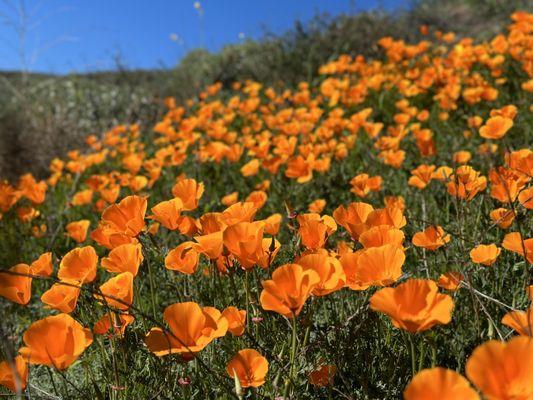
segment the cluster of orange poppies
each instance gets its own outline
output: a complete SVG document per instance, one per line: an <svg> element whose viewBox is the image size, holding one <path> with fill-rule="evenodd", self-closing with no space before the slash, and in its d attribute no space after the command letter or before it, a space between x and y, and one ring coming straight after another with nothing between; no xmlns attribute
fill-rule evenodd
<svg viewBox="0 0 533 400"><path fill-rule="evenodd" d="M138 125L119 126L98 137L87 138L89 152L70 151L67 161L53 159L47 182L25 174L16 185L0 182L0 223L29 225L35 241L46 239L48 247L30 264L20 263L0 272L0 296L22 306L30 303L34 278L54 282L39 298L46 308L59 312L34 322L25 330L17 356L0 364L0 384L19 394L28 385L28 365L39 364L63 371L75 362L99 334L119 338L135 325L142 267L158 258L165 268L192 282L204 279L200 274L225 278L235 286L234 275L263 273L257 300L263 311L271 311L291 321L296 336L296 322L307 301L340 291L369 292L369 308L388 317L393 326L412 336L452 321L455 293L462 288L500 303L509 308L500 322L521 335L505 342L492 340L479 345L465 363L466 378L452 370L436 366L416 372L404 392L405 400L481 398L470 382L488 399L533 399L533 306L521 311L474 289L466 264L494 265L504 249L528 270L533 262L533 240L528 220L533 204L533 152L518 139L518 148L503 142L513 134L531 137L527 116L532 110L519 102L492 107L485 115L480 104L495 102L507 79L506 61L521 68L520 88L524 97L533 91L533 15L517 11L506 35L497 35L492 41L480 43L437 32L437 45L425 40L412 46L388 37L378 41L387 58L382 62L344 56L321 67L321 84L302 83L294 90L277 91L256 82L234 83L232 98L218 99L221 84L212 85L185 106L179 108L171 98L165 101L167 111L150 138L144 137ZM218 308L169 298L161 315L152 315L155 326L143 334L145 346L157 357L178 354L182 360L192 360L212 342L229 334L239 337L249 331L249 290L246 282L246 304ZM458 213L489 192L485 199L497 205L488 215L493 228L512 229L499 243L471 244L444 219L441 226L426 220L425 197L431 188L442 188L446 201L455 202ZM347 165L365 142L372 161L384 172L372 174L369 167L341 183L356 199L325 213L327 202L322 197L311 202L306 211L296 212L290 205L290 193L274 194L270 186L311 187L317 176ZM240 348L226 365L227 376L234 380L238 397L243 388L265 385L270 363L257 349ZM236 187L219 194L206 190L217 177L191 178L186 168L191 162L253 183L251 189ZM374 206L391 179L397 179L422 205L421 230L409 235L415 219L401 194L382 196L381 206ZM462 243L466 258L448 271L427 267L428 253L443 253L455 240ZM62 208L54 211L68 216L68 223L49 230L42 215L49 191L66 195ZM442 156L443 163L436 163L438 135L477 142L477 156L466 149ZM90 330L71 316L83 291L89 292L98 317ZM332 386L338 366L322 362L308 376L314 386ZM385 92L395 93L392 116L367 106L373 95ZM460 110L464 132L448 132L445 123ZM273 196L286 202L286 214L267 212ZM294 338L286 393L296 380ZM426 263L424 279L407 263ZM425 96L435 107L418 108L418 96ZM69 251L59 254L53 244L59 239ZM533 288L528 280L523 284L531 301ZM54 274L54 254L61 258ZM94 211L101 215L95 226Z"/></svg>

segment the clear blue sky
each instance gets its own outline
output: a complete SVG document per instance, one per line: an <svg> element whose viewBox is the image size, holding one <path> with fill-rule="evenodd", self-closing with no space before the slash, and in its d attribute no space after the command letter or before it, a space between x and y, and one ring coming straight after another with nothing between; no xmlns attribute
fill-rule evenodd
<svg viewBox="0 0 533 400"><path fill-rule="evenodd" d="M116 65L115 60L118 55L127 68L143 68L172 67L190 50L200 47L215 51L230 43L236 43L247 38L260 38L266 29L271 32L280 33L292 27L296 19L307 21L318 12L326 12L333 15L377 8L390 9L407 6L406 0L200 0L201 11L195 8L193 0L0 0L0 70L19 70L25 64L30 71L62 73L113 69ZM15 28L27 27L25 39L21 41ZM28 23L20 24L21 3Z"/></svg>

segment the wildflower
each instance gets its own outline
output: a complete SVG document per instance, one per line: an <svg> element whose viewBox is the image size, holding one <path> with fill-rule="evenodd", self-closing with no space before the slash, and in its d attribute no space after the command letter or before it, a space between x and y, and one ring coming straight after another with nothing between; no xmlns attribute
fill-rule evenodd
<svg viewBox="0 0 533 400"><path fill-rule="evenodd" d="M26 389L28 378L28 374L29 370L26 362L23 357L19 355L14 358L10 364L7 360L0 362L0 384L15 393L20 393Z"/></svg>
<svg viewBox="0 0 533 400"><path fill-rule="evenodd" d="M91 283L96 277L96 270L98 261L98 257L95 250L92 246L81 247L76 248L68 252L62 259L59 266L58 277L61 280L70 280L77 281L81 283Z"/></svg>
<svg viewBox="0 0 533 400"><path fill-rule="evenodd" d="M0 296L4 297L13 302L18 304L25 305L29 303L31 296L31 291L32 277L26 276L31 274L30 268L27 264L17 264L9 269L8 271L0 271Z"/></svg>
<svg viewBox="0 0 533 400"><path fill-rule="evenodd" d="M425 369L417 373L412 379L405 389L403 395L404 400L430 400L434 399L445 400L454 400L458 399L465 400L480 400L479 396L466 379L455 371L440 367L437 367L429 369Z"/></svg>
<svg viewBox="0 0 533 400"><path fill-rule="evenodd" d="M98 335L102 335L107 333L111 330L113 335L124 335L126 327L133 323L135 318L131 315L123 313L117 313L110 311L104 314L95 324L93 328L93 332Z"/></svg>
<svg viewBox="0 0 533 400"><path fill-rule="evenodd" d="M306 270L301 266L297 264L285 264L274 271L272 275L272 280L262 281L263 289L260 296L261 307L266 310L274 311L287 317L291 318L299 314L305 302L310 295L314 288L320 281L319 275L314 270Z"/></svg>
<svg viewBox="0 0 533 400"><path fill-rule="evenodd" d="M500 139L512 128L513 124L513 119L505 117L498 115L488 119L485 124L479 130L480 136L486 139Z"/></svg>
<svg viewBox="0 0 533 400"><path fill-rule="evenodd" d="M533 339L525 336L513 337L509 342L502 342L491 340L477 347L466 362L466 375L483 394L488 399L528 399L533 398L533 354Z"/></svg>
<svg viewBox="0 0 533 400"><path fill-rule="evenodd" d="M352 184L351 192L362 198L366 197L371 191L375 192L381 190L382 178L379 176L370 177L368 174L363 173L354 177L350 181L351 186Z"/></svg>
<svg viewBox="0 0 533 400"><path fill-rule="evenodd" d="M408 331L413 333L427 330L438 324L448 324L451 320L451 315L453 307L453 302L450 296L438 293L438 288L434 281L421 279L410 279L394 288L384 288L375 293L370 300L370 305L371 309L384 313L390 317L394 326Z"/></svg>
<svg viewBox="0 0 533 400"><path fill-rule="evenodd" d="M447 290L454 291L458 289L460 284L464 279L464 277L460 272L451 271L440 275L438 279L438 286L442 288Z"/></svg>
<svg viewBox="0 0 533 400"><path fill-rule="evenodd" d="M523 240L519 232L513 232L506 235L502 243L502 247L508 250L516 253L521 255L526 259L529 264L533 264L533 238L525 239Z"/></svg>
<svg viewBox="0 0 533 400"><path fill-rule="evenodd" d="M75 221L68 224L66 226L67 235L77 242L77 243L81 243L85 241L87 235L87 231L90 225L90 220L78 220L80 221Z"/></svg>
<svg viewBox="0 0 533 400"><path fill-rule="evenodd" d="M501 323L515 330L519 335L533 337L533 306L525 311L511 311L504 315L501 321Z"/></svg>
<svg viewBox="0 0 533 400"><path fill-rule="evenodd" d="M227 319L228 323L228 330L232 335L236 336L240 336L244 333L246 322L246 311L237 309L236 307L230 306L222 311L222 316Z"/></svg>
<svg viewBox="0 0 533 400"><path fill-rule="evenodd" d="M223 233L223 242L228 251L236 257L243 268L248 269L259 262L263 254L262 241L263 238L264 224L258 221L259 222L240 222L225 229Z"/></svg>
<svg viewBox="0 0 533 400"><path fill-rule="evenodd" d="M353 239L357 240L362 233L367 230L368 227L366 223L368 217L374 209L371 205L361 202L350 203L349 207L340 206L333 212L333 216L337 222L346 229Z"/></svg>
<svg viewBox="0 0 533 400"><path fill-rule="evenodd" d="M312 371L309 375L309 381L312 385L322 387L329 386L333 386L333 380L336 373L337 369L335 365L323 365L317 369Z"/></svg>
<svg viewBox="0 0 533 400"><path fill-rule="evenodd" d="M255 350L251 349L245 349L239 351L231 360L228 364L226 369L230 377L238 376L237 377L242 388L251 387L258 387L264 384L266 375L268 371L269 362L262 355Z"/></svg>
<svg viewBox="0 0 533 400"><path fill-rule="evenodd" d="M80 292L79 284L75 281L67 281L56 283L47 291L41 296L41 301L49 307L60 311L67 314L71 312L76 308L77 302Z"/></svg>
<svg viewBox="0 0 533 400"><path fill-rule="evenodd" d="M361 234L359 237L359 241L363 246L364 248L377 247L382 246L388 244L392 244L401 247L403 243L405 235L402 231L394 227L387 225L377 225L379 226L374 226Z"/></svg>
<svg viewBox="0 0 533 400"><path fill-rule="evenodd" d="M53 271L52 256L51 252L44 253L36 260L30 265L30 270L32 275L47 277L51 275Z"/></svg>
<svg viewBox="0 0 533 400"><path fill-rule="evenodd" d="M309 249L317 249L323 247L327 239L332 233L336 231L337 226L333 218L326 215L321 217L319 214L311 213L305 214L298 215L297 219L299 224L299 228L298 232L301 238L303 245Z"/></svg>
<svg viewBox="0 0 533 400"><path fill-rule="evenodd" d="M175 198L170 200L161 202L156 205L151 209L154 214L154 218L169 230L176 230L179 228L181 220L181 212L183 208L183 201L179 198Z"/></svg>
<svg viewBox="0 0 533 400"><path fill-rule="evenodd" d="M415 187L419 189L423 189L430 183L433 178L433 175L436 167L433 165L428 165L422 164L415 169L411 171L412 176L408 179L408 184Z"/></svg>
<svg viewBox="0 0 533 400"><path fill-rule="evenodd" d="M169 327L170 332L163 331L161 328L152 328L146 336L145 342L150 351L158 356L162 356L170 354L182 354L188 358L192 357L197 353L204 349L208 344L217 338L225 335L228 329L228 322L216 308L210 307L205 307L201 308L197 303L190 302L172 304L165 309L163 317Z"/></svg>
<svg viewBox="0 0 533 400"><path fill-rule="evenodd" d="M142 252L142 247L140 243L131 244L133 243L128 243L116 247L110 251L107 257L101 259L101 266L109 272L117 273L130 272L134 277L138 274L138 269L144 259Z"/></svg>
<svg viewBox="0 0 533 400"><path fill-rule="evenodd" d="M509 228L512 224L514 220L515 216L512 210L510 210L503 208L499 208L490 212L490 217L493 223L503 229Z"/></svg>
<svg viewBox="0 0 533 400"><path fill-rule="evenodd" d="M126 271L110 279L99 287L101 294L94 295L96 298L107 306L116 308L120 310L127 310L133 302L133 273Z"/></svg>
<svg viewBox="0 0 533 400"><path fill-rule="evenodd" d="M306 270L311 270L317 273L320 279L311 293L316 296L323 296L338 290L342 288L345 284L346 278L345 273L340 262L336 258L328 256L327 251L318 251L315 253L309 253L304 255L295 261Z"/></svg>
<svg viewBox="0 0 533 400"><path fill-rule="evenodd" d="M447 190L450 195L466 200L472 200L476 195L478 193L486 188L487 180L471 167L467 165L464 165L457 168L453 174L449 176L449 181L447 185Z"/></svg>
<svg viewBox="0 0 533 400"><path fill-rule="evenodd" d="M23 335L23 339L25 346L19 350L20 355L31 364L45 365L60 370L64 370L79 358L79 357L92 342L92 336L91 332L67 314L62 313L39 320L30 325Z"/></svg>
<svg viewBox="0 0 533 400"><path fill-rule="evenodd" d="M199 259L199 255L196 249L197 245L193 242L189 241L187 242L183 242L174 249L169 252L165 258L165 267L170 270L175 270L188 275L192 274L196 271Z"/></svg>
<svg viewBox="0 0 533 400"><path fill-rule="evenodd" d="M481 245L477 246L470 251L470 257L472 262L489 266L495 262L501 251L494 243L489 245Z"/></svg>
<svg viewBox="0 0 533 400"><path fill-rule="evenodd" d="M442 227L438 226L430 226L423 231L415 233L412 239L413 244L418 247L422 247L429 250L433 251L443 246L450 241L450 235L445 233Z"/></svg>

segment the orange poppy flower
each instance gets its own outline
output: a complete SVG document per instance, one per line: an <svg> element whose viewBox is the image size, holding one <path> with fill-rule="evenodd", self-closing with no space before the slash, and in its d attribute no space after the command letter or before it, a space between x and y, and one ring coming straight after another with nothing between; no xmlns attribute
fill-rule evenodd
<svg viewBox="0 0 533 400"><path fill-rule="evenodd" d="M32 207L19 207L17 210L17 215L20 220L25 223L29 223L40 215L39 211Z"/></svg>
<svg viewBox="0 0 533 400"><path fill-rule="evenodd" d="M309 249L317 249L323 247L327 238L338 228L333 218L329 216L325 215L321 217L319 214L313 213L309 213L298 215L297 219L299 224L299 228L298 232L301 238L302 244Z"/></svg>
<svg viewBox="0 0 533 400"><path fill-rule="evenodd" d="M58 273L58 278L61 280L70 280L77 281L81 283L88 283L93 281L96 277L98 258L95 249L91 246L86 246L73 249L64 256L60 263Z"/></svg>
<svg viewBox="0 0 533 400"><path fill-rule="evenodd" d="M419 189L423 189L430 183L433 178L435 169L436 167L433 165L428 165L422 164L415 169L411 171L412 176L408 179L408 184L415 187Z"/></svg>
<svg viewBox="0 0 533 400"><path fill-rule="evenodd" d="M408 331L413 333L427 330L438 324L448 324L451 320L451 315L454 304L451 297L447 295L438 293L438 288L434 281L422 279L410 279L394 288L385 288L380 290L373 295L370 300L370 305L371 309L384 313L390 317L394 326Z"/></svg>
<svg viewBox="0 0 533 400"><path fill-rule="evenodd" d="M323 296L338 290L345 286L346 280L346 276L341 264L336 258L328 256L328 254L326 250L320 251L320 250L315 253L306 254L294 261L306 270L311 270L317 273L320 279L320 280L312 290L312 294L316 296Z"/></svg>
<svg viewBox="0 0 533 400"><path fill-rule="evenodd" d="M46 182L42 181L37 182L34 177L30 174L25 174L19 179L18 188L19 194L25 197L29 200L34 204L42 204L46 198L46 194L47 186Z"/></svg>
<svg viewBox="0 0 533 400"><path fill-rule="evenodd" d="M466 164L471 160L472 156L470 152L468 151L459 151L453 154L453 162L457 164Z"/></svg>
<svg viewBox="0 0 533 400"><path fill-rule="evenodd" d="M300 155L291 158L287 163L287 168L285 172L285 176L292 179L296 179L298 183L305 183L309 181L313 178L314 161L314 157L305 158Z"/></svg>
<svg viewBox="0 0 533 400"><path fill-rule="evenodd" d="M225 229L223 233L223 242L228 251L237 258L242 268L247 269L254 266L262 258L263 254L262 242L263 238L264 223L259 221L257 222L240 222Z"/></svg>
<svg viewBox="0 0 533 400"><path fill-rule="evenodd" d="M382 246L369 248L359 252L355 260L357 265L349 267L351 277L349 280L360 286L366 287L371 286L387 286L399 279L402 273L402 267L405 260L405 255L401 247L391 244L387 244ZM352 258L350 261L354 261Z"/></svg>
<svg viewBox="0 0 533 400"><path fill-rule="evenodd" d="M363 252L364 251L360 250L355 252L348 251L340 257L340 261L346 276L346 286L352 290L356 290L358 291L367 289L370 285L361 282L358 273L358 259Z"/></svg>
<svg viewBox="0 0 533 400"><path fill-rule="evenodd" d="M10 364L7 360L0 362L0 384L15 393L19 394L26 389L28 378L28 366L23 357L19 355L14 358Z"/></svg>
<svg viewBox="0 0 533 400"><path fill-rule="evenodd" d="M268 198L267 194L264 191L260 190L259 190L251 192L246 198L245 201L253 203L255 208L259 210L261 208L264 206Z"/></svg>
<svg viewBox="0 0 533 400"><path fill-rule="evenodd" d="M498 115L488 119L484 125L479 129L480 136L486 139L501 139L513 126L513 119Z"/></svg>
<svg viewBox="0 0 533 400"><path fill-rule="evenodd" d="M76 308L77 302L80 292L80 287L77 286L78 283L74 281L68 281L68 286L60 282L55 284L41 296L41 301L51 308L64 313L70 313Z"/></svg>
<svg viewBox="0 0 533 400"><path fill-rule="evenodd" d="M319 275L314 270L306 270L301 266L297 264L285 264L274 271L272 275L272 279L262 282L263 289L260 296L260 302L263 309L267 310L274 311L286 317L291 318L299 314L309 296L314 288L320 281Z"/></svg>
<svg viewBox="0 0 533 400"><path fill-rule="evenodd" d="M440 275L438 279L438 286L442 288L447 290L454 291L458 289L460 284L464 279L464 277L460 272L451 271Z"/></svg>
<svg viewBox="0 0 533 400"><path fill-rule="evenodd" d="M312 385L322 387L328 386L332 386L334 377L336 373L337 369L335 365L322 365L321 367L313 371L309 375L309 380Z"/></svg>
<svg viewBox="0 0 533 400"><path fill-rule="evenodd" d="M74 362L85 350L92 342L92 335L89 329L86 329L69 315L62 313L39 320L30 325L23 335L23 339L25 346L19 350L20 355L31 364L45 365L60 370L64 370Z"/></svg>
<svg viewBox="0 0 533 400"><path fill-rule="evenodd" d="M78 243L84 242L87 236L87 232L90 225L90 220L81 220L79 221L75 221L70 223L66 225L67 236L71 237L74 240Z"/></svg>
<svg viewBox="0 0 533 400"><path fill-rule="evenodd" d="M111 335L124 335L126 327L133 323L135 318L131 315L122 313L117 313L109 311L100 318L95 324L93 328L93 332L98 335L102 335L107 333L111 330Z"/></svg>
<svg viewBox="0 0 533 400"><path fill-rule="evenodd" d="M252 222L258 209L254 203L246 201L248 202L242 202L236 203L223 211L220 218L223 223L228 226L234 225L240 222Z"/></svg>
<svg viewBox="0 0 533 400"><path fill-rule="evenodd" d="M179 220L179 225L178 229L182 234L187 236L191 236L197 233L198 232L200 227L198 223L194 218L190 216L182 215Z"/></svg>
<svg viewBox="0 0 533 400"><path fill-rule="evenodd" d="M386 225L400 229L406 225L406 219L403 213L402 209L395 206L390 206L380 209L376 209L369 213L368 218L367 216L366 224L370 227L382 225Z"/></svg>
<svg viewBox="0 0 533 400"><path fill-rule="evenodd" d="M533 208L533 187L530 187L530 188L522 190L518 195L518 199L522 206L526 208L527 209L532 210Z"/></svg>
<svg viewBox="0 0 533 400"><path fill-rule="evenodd" d="M48 277L53 273L52 255L51 251L46 253L43 253L40 257L31 264L30 267L31 274L39 276Z"/></svg>
<svg viewBox="0 0 533 400"><path fill-rule="evenodd" d="M81 206L86 205L91 203L93 197L93 193L94 193L92 189L87 189L78 192L72 197L71 204L74 206Z"/></svg>
<svg viewBox="0 0 533 400"><path fill-rule="evenodd" d="M194 238L197 243L197 251L205 255L209 258L213 260L217 259L221 256L223 249L223 231L218 231L206 235L198 236Z"/></svg>
<svg viewBox="0 0 533 400"><path fill-rule="evenodd" d="M529 178L524 177L512 170L501 167L491 169L489 173L489 177L491 184L491 197L503 203L507 203L514 202L525 186L529 179Z"/></svg>
<svg viewBox="0 0 533 400"><path fill-rule="evenodd" d="M259 160L254 158L247 163L243 165L241 169L240 168L241 174L245 177L253 176L255 175L259 172L260 162Z"/></svg>
<svg viewBox="0 0 533 400"><path fill-rule="evenodd" d="M371 205L361 202L355 202L345 207L341 205L333 212L333 216L338 223L345 228L354 240L357 240L362 233L368 228L366 224L367 218L374 209Z"/></svg>
<svg viewBox="0 0 533 400"><path fill-rule="evenodd" d="M196 251L197 244L190 241L182 243L168 253L165 259L165 267L170 270L175 270L188 275L194 274L198 266L199 256L197 250Z"/></svg>
<svg viewBox="0 0 533 400"><path fill-rule="evenodd" d="M226 369L230 377L234 378L236 375L242 388L251 387L259 387L265 383L265 378L268 372L268 368L269 364L265 357L264 357L254 349L245 349L239 351L231 360L228 364Z"/></svg>
<svg viewBox="0 0 533 400"><path fill-rule="evenodd" d="M277 213L270 216L264 220L263 221L265 225L264 231L268 234L274 236L278 234L282 220L283 218L281 214Z"/></svg>
<svg viewBox="0 0 533 400"><path fill-rule="evenodd" d="M519 232L512 232L507 234L506 234L502 243L502 247L508 250L516 253L521 255L526 259L529 264L533 264L533 238L523 240ZM525 254L523 253L525 248Z"/></svg>
<svg viewBox="0 0 533 400"><path fill-rule="evenodd" d="M503 229L509 228L512 224L514 220L515 216L512 210L510 210L503 208L499 208L490 212L490 217L493 223L499 227Z"/></svg>
<svg viewBox="0 0 533 400"><path fill-rule="evenodd" d="M309 212L312 213L321 213L323 210L326 204L326 201L323 199L318 199L309 204L308 209Z"/></svg>
<svg viewBox="0 0 533 400"><path fill-rule="evenodd" d="M415 246L424 248L433 251L443 246L450 241L450 235L445 233L442 227L438 226L430 226L421 232L418 232L413 235L412 242Z"/></svg>
<svg viewBox="0 0 533 400"><path fill-rule="evenodd" d="M405 199L401 196L385 196L384 199L385 208L389 209L393 209L395 208L400 210L403 212L405 209Z"/></svg>
<svg viewBox="0 0 533 400"><path fill-rule="evenodd" d="M98 300L110 307L113 307L120 310L127 310L133 302L133 281L134 277L131 272L127 271L119 274L106 282L99 287L101 294L94 295Z"/></svg>
<svg viewBox="0 0 533 400"><path fill-rule="evenodd" d="M136 236L141 232L145 225L144 219L147 206L147 199L139 196L128 196L122 200L117 204L113 204L106 208L102 214L101 220L109 229L111 234L125 235L126 236L132 238Z"/></svg>
<svg viewBox="0 0 533 400"><path fill-rule="evenodd" d="M276 239L272 238L263 238L262 243L262 257L259 259L258 264L261 268L267 268L271 265L280 249L282 245Z"/></svg>
<svg viewBox="0 0 533 400"><path fill-rule="evenodd" d="M511 339L508 343L492 340L484 343L475 349L466 363L466 375L483 394L488 399L517 399L524 400L533 398L533 339L525 336L519 336Z"/></svg>
<svg viewBox="0 0 533 400"><path fill-rule="evenodd" d="M533 306L525 311L513 311L509 312L503 317L501 321L504 325L508 326L516 331L519 335L528 336L533 336Z"/></svg>
<svg viewBox="0 0 533 400"><path fill-rule="evenodd" d="M7 270L16 274L11 274L5 271L0 271L0 296L1 296L17 304L25 305L29 303L31 296L31 291L32 277L22 275L31 275L31 268L26 264L18 264Z"/></svg>
<svg viewBox="0 0 533 400"><path fill-rule="evenodd" d="M191 357L203 349L211 342L217 338L225 335L228 329L228 322L216 308L210 307L201 308L197 303L191 302L186 302L182 303L176 303L167 307L164 312L164 319L169 326L170 334L159 328L152 328L146 336L145 341L150 351L158 356L162 356L170 354L183 354L187 357Z"/></svg>
<svg viewBox="0 0 533 400"><path fill-rule="evenodd" d="M240 195L236 191L222 197L221 202L222 204L226 206L230 206L234 204L238 201L238 196Z"/></svg>
<svg viewBox="0 0 533 400"><path fill-rule="evenodd" d="M236 336L240 336L244 333L246 322L246 311L237 309L236 307L230 306L222 311L222 315L228 322L228 330L232 335Z"/></svg>
<svg viewBox="0 0 533 400"><path fill-rule="evenodd" d="M161 202L159 203L151 209L154 214L154 218L169 230L175 230L179 228L180 224L180 220L181 212L183 208L183 201L179 198L175 198L170 200Z"/></svg>
<svg viewBox="0 0 533 400"><path fill-rule="evenodd" d="M405 235L402 231L396 228L392 227L388 225L379 225L375 226L364 232L359 236L359 241L365 248L376 247L382 246L386 244L392 244L397 246L401 248L404 240Z"/></svg>
<svg viewBox="0 0 533 400"><path fill-rule="evenodd" d="M488 266L492 265L495 262L501 251L501 249L494 244L488 245L479 245L474 248L470 251L470 257L473 263L482 264Z"/></svg>
<svg viewBox="0 0 533 400"><path fill-rule="evenodd" d="M349 181L352 187L350 191L359 197L363 198L367 196L371 191L374 192L381 190L382 178L379 176L370 177L368 174L364 173L356 176Z"/></svg>
<svg viewBox="0 0 533 400"><path fill-rule="evenodd" d="M403 395L404 400L431 400L435 399L444 400L479 400L480 398L476 391L473 389L467 379L455 371L440 367L436 367L429 369L425 369L417 373L412 379L405 389Z"/></svg>
<svg viewBox="0 0 533 400"><path fill-rule="evenodd" d="M449 176L447 187L447 190L450 195L462 199L470 201L481 191L485 190L487 183L487 179L471 167L467 165L464 165L457 168L453 174Z"/></svg>
<svg viewBox="0 0 533 400"><path fill-rule="evenodd" d="M107 257L101 259L101 266L109 272L116 273L129 272L136 276L138 272L138 269L144 259L142 252L142 247L140 243L133 244L127 243L116 247L110 251Z"/></svg>
<svg viewBox="0 0 533 400"><path fill-rule="evenodd" d="M181 199L183 204L183 210L186 211L194 210L198 207L198 203L204 192L204 184L196 182L196 180L192 179L181 179L173 186L172 191L173 196Z"/></svg>

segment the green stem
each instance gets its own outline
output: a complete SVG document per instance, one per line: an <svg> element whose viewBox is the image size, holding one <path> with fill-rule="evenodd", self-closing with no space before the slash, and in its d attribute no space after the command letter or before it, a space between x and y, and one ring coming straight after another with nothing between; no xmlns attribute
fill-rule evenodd
<svg viewBox="0 0 533 400"><path fill-rule="evenodd" d="M294 313L291 320L292 324L291 347L290 359L289 376L285 383L284 398L288 398L288 395L291 384L294 384L295 376L295 363L297 344L297 333L296 316Z"/></svg>
<svg viewBox="0 0 533 400"><path fill-rule="evenodd" d="M413 378L416 374L416 356L414 342L412 335L409 332L408 335L410 346L411 363L412 373Z"/></svg>
<svg viewBox="0 0 533 400"><path fill-rule="evenodd" d="M149 276L150 294L151 300L152 312L154 317L157 317L156 310L156 304L155 297L154 284L153 275L152 271L151 264L148 258L146 256L148 271Z"/></svg>

